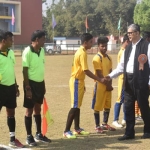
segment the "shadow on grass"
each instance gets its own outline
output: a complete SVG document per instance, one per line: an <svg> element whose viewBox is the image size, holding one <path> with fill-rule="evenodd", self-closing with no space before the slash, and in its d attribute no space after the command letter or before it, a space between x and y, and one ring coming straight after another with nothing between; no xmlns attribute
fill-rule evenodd
<svg viewBox="0 0 150 150"><path fill-rule="evenodd" d="M131 140L120 141L116 140L125 133L124 132L125 128L119 129L118 129L115 131L105 131L105 133L101 134L92 133L91 132L89 136L77 136L77 139L65 139L67 138L54 139L53 138L52 143L38 143L38 146L31 149L34 150L92 150L105 149L107 150L112 149L116 150L125 149L129 149L131 145L135 145L142 143L143 139L142 141L141 136L143 132L143 124L139 125L134 127L136 132L135 135L135 139ZM141 133L141 135L138 134ZM28 148L27 145L26 148Z"/></svg>
<svg viewBox="0 0 150 150"><path fill-rule="evenodd" d="M25 148L30 148L33 150L100 150L98 149L102 150L102 149L106 150L115 149L113 150L118 150L122 149L122 150L126 149L130 149L132 147L138 147L135 145L139 145L139 144L144 142L144 141L141 137L143 133L143 123L139 123L139 124L135 126L135 139L131 140L121 141L117 141L118 137L122 136L124 133L125 128L118 129L115 131L105 131L105 133L101 134L97 134L94 132L89 134L91 135L87 136L78 136L78 138L76 139L67 139L63 138L57 139L52 139L52 143L38 143L38 146L36 147L31 147L25 146ZM1 147L0 149L1 150Z"/></svg>
<svg viewBox="0 0 150 150"><path fill-rule="evenodd" d="M128 144L136 145L141 143L140 138L135 138L134 140L130 140L122 141L121 142L117 140L117 137L112 137L105 134L100 134L92 135L92 134L88 136L78 136L77 139L56 139L52 141L53 142L48 144L44 143L38 143L38 145L35 149L35 150L39 149L40 150L89 150L108 149L127 149L130 147Z"/></svg>

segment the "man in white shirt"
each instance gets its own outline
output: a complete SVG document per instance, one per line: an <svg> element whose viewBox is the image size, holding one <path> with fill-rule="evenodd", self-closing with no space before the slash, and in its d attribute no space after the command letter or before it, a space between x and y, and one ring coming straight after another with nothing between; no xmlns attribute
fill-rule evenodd
<svg viewBox="0 0 150 150"><path fill-rule="evenodd" d="M114 78L123 73L124 75L125 100L124 103L125 106L126 124L125 134L121 137L118 138L119 141L123 140L134 139L135 137L134 124L135 126L135 110L134 108L135 100L137 100L139 105L144 123L144 129L143 131L144 133L142 137L143 139L150 138L150 115L148 97L149 97L150 79L150 44L145 40L140 37L140 27L136 24L131 24L128 28L128 32L129 40L132 42L127 47L122 56L120 62L115 70L112 71L106 78L108 81L110 78Z"/></svg>

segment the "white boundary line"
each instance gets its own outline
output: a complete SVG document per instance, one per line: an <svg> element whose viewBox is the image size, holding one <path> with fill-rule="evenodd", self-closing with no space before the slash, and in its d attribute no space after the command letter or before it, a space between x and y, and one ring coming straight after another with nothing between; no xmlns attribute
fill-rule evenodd
<svg viewBox="0 0 150 150"><path fill-rule="evenodd" d="M15 149L5 145L1 145L0 143L0 149L1 150L1 148L3 148L7 150L32 150L29 148L15 148Z"/></svg>

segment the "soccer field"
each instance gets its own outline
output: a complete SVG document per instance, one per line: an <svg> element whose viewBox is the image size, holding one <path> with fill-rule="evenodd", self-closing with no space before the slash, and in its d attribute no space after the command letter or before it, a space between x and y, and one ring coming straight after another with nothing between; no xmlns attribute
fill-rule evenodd
<svg viewBox="0 0 150 150"><path fill-rule="evenodd" d="M46 94L45 96L47 100L49 107L51 113L54 120L54 124L49 127L48 130L47 136L52 139L52 143L49 144L39 143L37 147L32 149L47 150L96 150L101 149L107 150L112 149L116 150L125 149L134 150L132 149L141 150L149 150L150 144L149 139L142 140L141 138L143 129L143 125L144 124L140 123L135 126L136 137L135 140L130 140L121 142L117 140L118 136L123 135L124 133L124 129L118 129L115 131L107 131L103 134L96 134L94 129L95 127L93 111L91 108L92 94L93 93L94 81L87 77L85 81L86 89L82 106L81 111L80 126L91 133L89 136L80 136L76 139L72 140L68 139L64 139L62 136L64 130L68 112L70 109L70 93L68 84L71 72L71 68L73 57L73 55L55 55L51 56L46 56L45 82L46 84ZM25 108L23 108L23 79L21 61L21 57L16 57L16 67L15 65L17 83L19 84L20 96L17 100L18 107L16 109L16 136L24 145L26 138L26 132L24 122ZM3 107L0 116L0 144L8 145L9 139L9 133L7 125L7 120L6 116L5 107ZM113 82L114 89L112 93L112 107L109 120L109 124L111 125L113 118L113 112L114 104L117 98L117 79L114 79ZM92 59L94 55L88 55L88 60L89 70L93 71L92 63ZM115 68L117 63L117 55L111 55L113 62L113 68ZM32 130L34 136L35 134L35 125L33 119L33 126ZM122 120L122 112L121 110L120 120ZM102 120L103 113L101 113L101 122ZM73 131L73 125L72 128Z"/></svg>

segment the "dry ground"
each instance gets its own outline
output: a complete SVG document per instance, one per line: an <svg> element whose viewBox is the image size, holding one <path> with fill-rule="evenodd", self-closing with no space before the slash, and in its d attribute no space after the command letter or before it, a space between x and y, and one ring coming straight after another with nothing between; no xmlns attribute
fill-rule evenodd
<svg viewBox="0 0 150 150"><path fill-rule="evenodd" d="M88 137L81 136L74 140L64 139L62 136L65 126L67 115L70 108L70 96L68 84L69 79L71 71L71 67L73 55L55 55L51 56L46 56L46 72L45 76L47 92L46 97L51 113L54 119L54 124L49 127L47 135L49 137L52 139L52 143L46 144L39 143L37 147L33 149L38 150L95 150L102 149L107 150L112 149L117 150L124 149L135 150L133 149L140 150L149 150L150 144L150 140L143 140L141 139L143 127L142 123L135 126L136 136L135 140L132 140L120 142L117 140L118 136L123 135L125 129L119 129L113 133L109 131L103 134L95 134L94 127L94 121L93 112L91 109L91 103L93 87L94 83L92 79L86 77L86 92L84 96L83 104L81 108L81 127L92 133ZM20 86L20 90L21 94L17 101L18 101L18 106L16 110L16 136L21 142L25 144L26 134L24 123L24 118L25 110L22 106L23 102L22 73L21 61L21 57L16 57L16 61L17 63L15 68L16 70L17 81ZM9 140L9 135L8 128L6 123L6 119L5 108L3 108L0 114L0 144L4 144L7 145ZM112 100L112 107L110 115L109 124L111 124L113 120L113 108L115 101L117 97L117 78L113 82L114 90ZM89 67L93 72L92 63L92 59L94 55L88 55L88 61ZM113 60L113 65L115 68L117 59L116 55L111 55ZM33 136L35 133L35 125L33 120ZM122 111L121 113L120 120L122 119ZM101 117L102 119L102 112Z"/></svg>

